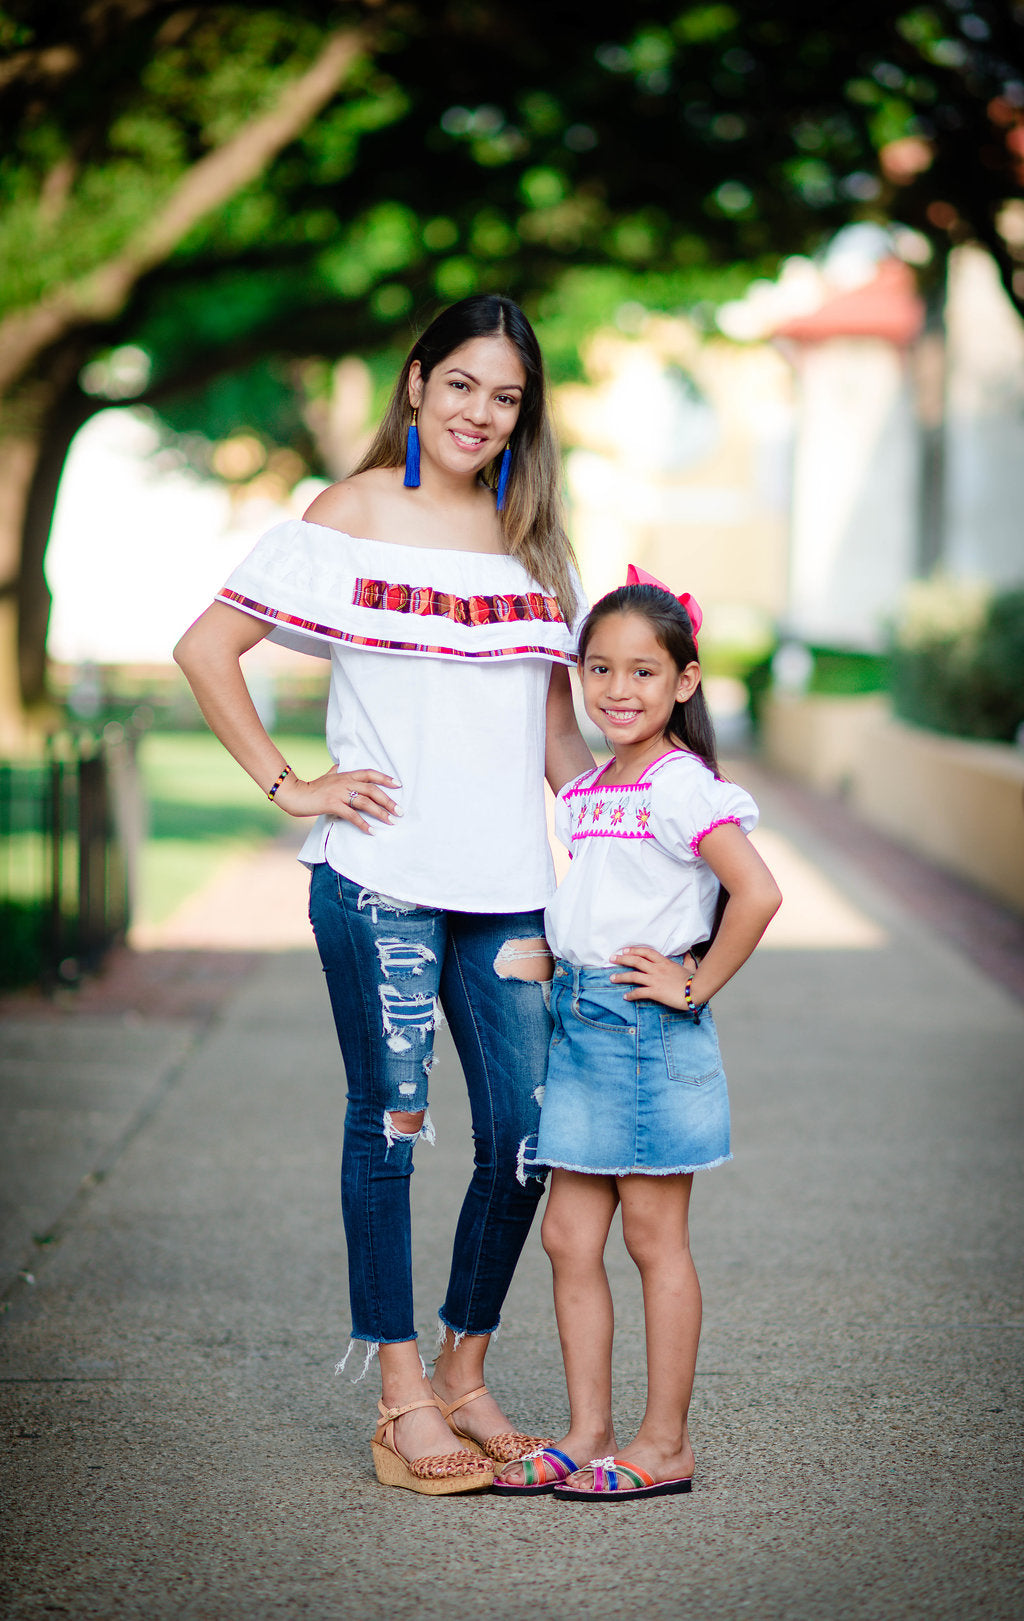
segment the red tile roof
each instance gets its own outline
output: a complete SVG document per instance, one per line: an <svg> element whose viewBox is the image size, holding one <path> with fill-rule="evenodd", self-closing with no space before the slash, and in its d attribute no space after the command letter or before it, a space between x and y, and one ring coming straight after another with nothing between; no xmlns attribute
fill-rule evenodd
<svg viewBox="0 0 1024 1621"><path fill-rule="evenodd" d="M820 342L833 337L879 337L901 347L908 346L920 332L924 317L924 305L917 292L914 272L903 261L893 258L881 261L871 282L828 299L816 311L790 318L774 329L772 335L806 343Z"/></svg>

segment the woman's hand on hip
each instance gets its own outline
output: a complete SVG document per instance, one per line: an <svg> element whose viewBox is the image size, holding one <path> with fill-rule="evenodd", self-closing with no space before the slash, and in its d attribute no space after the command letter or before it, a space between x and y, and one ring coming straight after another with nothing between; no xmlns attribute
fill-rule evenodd
<svg viewBox="0 0 1024 1621"><path fill-rule="evenodd" d="M332 770L311 782L289 775L275 794L275 801L289 816L304 817L324 814L352 823L366 834L373 834L368 819L389 825L404 813L386 789L401 787L394 779L384 773L368 768L360 768L352 771L340 772Z"/></svg>

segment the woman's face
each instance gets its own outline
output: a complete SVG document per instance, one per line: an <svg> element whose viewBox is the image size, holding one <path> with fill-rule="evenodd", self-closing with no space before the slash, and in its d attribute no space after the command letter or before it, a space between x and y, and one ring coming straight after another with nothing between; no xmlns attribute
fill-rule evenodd
<svg viewBox="0 0 1024 1621"><path fill-rule="evenodd" d="M516 349L508 339L499 335L474 338L459 346L436 365L424 383L419 362L413 361L409 378L409 399L418 412L417 423L422 457L432 460L446 471L473 478L503 451L518 419L526 383L525 369Z"/></svg>

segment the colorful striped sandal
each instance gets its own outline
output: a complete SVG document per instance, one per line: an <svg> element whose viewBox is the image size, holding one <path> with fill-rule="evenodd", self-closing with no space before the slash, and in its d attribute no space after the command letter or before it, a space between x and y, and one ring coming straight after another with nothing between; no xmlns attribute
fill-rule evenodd
<svg viewBox="0 0 1024 1621"><path fill-rule="evenodd" d="M505 1464L520 1460L525 1454L551 1445L550 1438L531 1436L518 1431L502 1432L478 1441L453 1422L452 1415L469 1402L487 1393L487 1387L482 1385L462 1396L449 1405L439 1401L442 1414L453 1433L466 1447L498 1464Z"/></svg>
<svg viewBox="0 0 1024 1621"><path fill-rule="evenodd" d="M426 1495L444 1495L488 1489L492 1484L493 1466L487 1458L462 1450L443 1455L430 1455L407 1460L398 1452L394 1438L395 1420L414 1409L441 1405L440 1401L425 1399L391 1409L378 1400L378 1408L381 1418L371 1446L377 1478L382 1484L404 1487Z"/></svg>
<svg viewBox="0 0 1024 1621"><path fill-rule="evenodd" d="M620 1459L608 1457L592 1460L583 1467L592 1471L593 1479L592 1487L588 1489L559 1484L553 1488L553 1496L563 1500L609 1503L663 1495L690 1492L692 1488L692 1476L657 1482L646 1470Z"/></svg>
<svg viewBox="0 0 1024 1621"><path fill-rule="evenodd" d="M493 1487L494 1493L517 1496L536 1495L553 1492L558 1484L579 1468L568 1456L553 1446L543 1446L532 1453L512 1461L519 1462L523 1468L524 1478L521 1483L504 1481L496 1478Z"/></svg>

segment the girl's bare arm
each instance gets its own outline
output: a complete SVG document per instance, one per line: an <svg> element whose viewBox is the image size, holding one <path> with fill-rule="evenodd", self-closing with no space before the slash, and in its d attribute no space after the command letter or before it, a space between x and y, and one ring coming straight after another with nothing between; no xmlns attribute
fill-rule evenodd
<svg viewBox="0 0 1024 1621"><path fill-rule="evenodd" d="M546 734L545 767L546 779L556 795L565 784L593 766L593 757L579 730L574 707L569 672L564 666L552 665L546 707Z"/></svg>
<svg viewBox="0 0 1024 1621"><path fill-rule="evenodd" d="M725 985L751 955L783 899L773 877L742 830L733 823L725 823L703 836L699 852L728 892L729 896L716 937L694 973L690 996L695 1005L707 1001ZM689 971L648 946L636 946L619 953L614 960L628 970L628 974L612 976L616 982L629 983L635 988L625 994L628 1000L652 999L683 1010L687 1006L684 989Z"/></svg>

